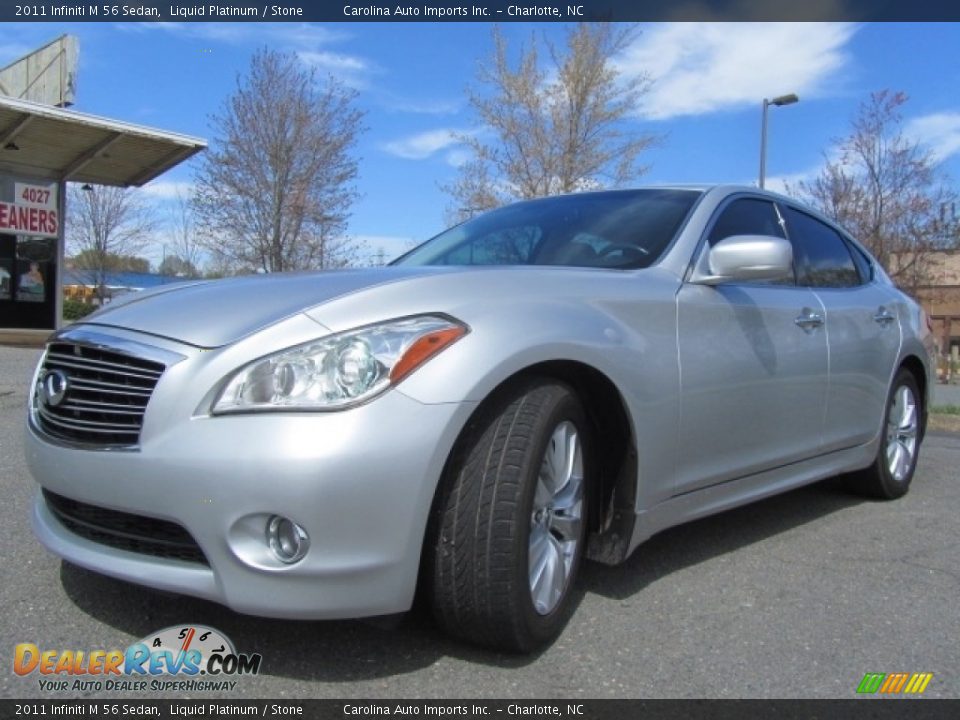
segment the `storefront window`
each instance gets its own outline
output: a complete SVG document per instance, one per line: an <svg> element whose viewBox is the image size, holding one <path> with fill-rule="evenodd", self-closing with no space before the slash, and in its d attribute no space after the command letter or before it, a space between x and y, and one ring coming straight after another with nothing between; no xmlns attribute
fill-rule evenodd
<svg viewBox="0 0 960 720"><path fill-rule="evenodd" d="M57 184L53 184L0 176L0 328L51 329L57 326L58 242L60 229Z"/></svg>

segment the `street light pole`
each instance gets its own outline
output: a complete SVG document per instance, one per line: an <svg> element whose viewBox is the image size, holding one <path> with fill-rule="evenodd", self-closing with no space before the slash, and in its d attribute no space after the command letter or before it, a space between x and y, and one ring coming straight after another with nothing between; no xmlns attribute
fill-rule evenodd
<svg viewBox="0 0 960 720"><path fill-rule="evenodd" d="M768 110L769 106L783 106L793 104L799 101L799 97L795 94L791 93L786 95L776 97L772 99L763 98L760 154L759 185L761 189L765 187L766 167L767 129L768 121Z"/></svg>

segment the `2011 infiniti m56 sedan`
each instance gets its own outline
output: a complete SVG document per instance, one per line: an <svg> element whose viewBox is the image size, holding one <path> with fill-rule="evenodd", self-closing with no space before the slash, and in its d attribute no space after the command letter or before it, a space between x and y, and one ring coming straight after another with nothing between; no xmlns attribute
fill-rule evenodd
<svg viewBox="0 0 960 720"><path fill-rule="evenodd" d="M442 627L475 642L523 652L558 635L571 609L571 589L583 557L618 564L649 536L667 527L845 472L860 491L891 500L908 492L924 430L930 374L930 335L922 309L896 289L874 259L842 229L792 200L746 187L674 187L577 194L525 202L494 210L444 232L383 269L261 276L179 285L122 300L52 336L34 377L26 445L29 465L40 486L33 509L34 532L46 547L77 565L133 582L223 603L239 612L283 618L339 618L394 614L410 608L419 581Z"/></svg>

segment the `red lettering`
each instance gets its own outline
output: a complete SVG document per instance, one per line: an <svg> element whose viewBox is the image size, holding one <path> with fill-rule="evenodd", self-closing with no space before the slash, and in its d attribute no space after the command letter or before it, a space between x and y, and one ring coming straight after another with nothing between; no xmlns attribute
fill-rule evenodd
<svg viewBox="0 0 960 720"><path fill-rule="evenodd" d="M35 234L54 236L58 233L58 214L56 210L48 210L44 208L20 206L12 203L0 202L0 229L6 229Z"/></svg>

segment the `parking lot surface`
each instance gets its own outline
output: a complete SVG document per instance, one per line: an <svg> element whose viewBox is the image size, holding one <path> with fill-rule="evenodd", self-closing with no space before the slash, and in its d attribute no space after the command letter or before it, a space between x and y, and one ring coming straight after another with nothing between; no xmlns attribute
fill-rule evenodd
<svg viewBox="0 0 960 720"><path fill-rule="evenodd" d="M311 698L472 698L851 697L866 672L933 672L926 696L960 698L960 613L956 612L960 589L960 437L928 435L911 492L899 502L872 502L847 494L839 481L832 480L664 532L645 544L621 567L586 564L578 589L578 608L560 639L541 653L525 657L504 656L459 644L438 633L423 613L409 615L393 630L361 622L286 622L245 617L204 601L167 595L93 574L52 557L31 537L28 510L36 488L23 462L22 439L27 384L39 351L0 347L0 608L1 698L55 697L39 690L36 674L21 678L11 671L14 645L31 641L43 649L68 650L120 649L169 625L200 623L222 630L242 652L263 654L261 674L240 678L232 697ZM193 697L226 697L217 693L188 693ZM54 696L99 696L78 691Z"/></svg>

